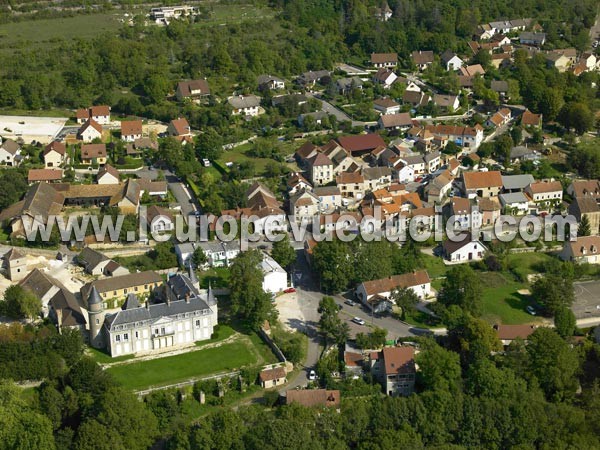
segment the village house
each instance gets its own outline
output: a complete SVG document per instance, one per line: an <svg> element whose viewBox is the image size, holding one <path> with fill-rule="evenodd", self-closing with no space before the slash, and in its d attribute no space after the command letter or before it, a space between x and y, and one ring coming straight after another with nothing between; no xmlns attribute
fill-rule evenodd
<svg viewBox="0 0 600 450"><path fill-rule="evenodd" d="M530 184L535 183L535 180L531 174L521 174L517 175L502 175L503 191L505 193L524 192L525 190Z"/></svg>
<svg viewBox="0 0 600 450"><path fill-rule="evenodd" d="M367 167L362 169L362 174L364 178L364 186L366 190L374 191L382 188L386 188L391 185L392 179L392 170L388 167Z"/></svg>
<svg viewBox="0 0 600 450"><path fill-rule="evenodd" d="M287 379L286 378L287 375L284 367L278 366L280 367L276 367L262 370L259 374L259 382L262 388L266 389L274 387L279 386L286 383Z"/></svg>
<svg viewBox="0 0 600 450"><path fill-rule="evenodd" d="M342 172L354 172L358 170L359 166L355 159L351 156L349 152L345 149L335 140L331 140L320 148L321 152L331 159L333 166L333 173L335 177Z"/></svg>
<svg viewBox="0 0 600 450"><path fill-rule="evenodd" d="M89 247L85 247L82 251L76 258L77 263L83 267L86 273L96 276L102 275L106 266L109 262L110 258L96 250Z"/></svg>
<svg viewBox="0 0 600 450"><path fill-rule="evenodd" d="M444 111L452 112L459 108L460 104L458 96L450 95L434 94L433 99L433 103L437 106Z"/></svg>
<svg viewBox="0 0 600 450"><path fill-rule="evenodd" d="M478 123L473 127L469 127L437 124L439 125L426 125L425 130L430 132L433 137L443 140L452 141L456 143L460 147L475 150L478 148L483 141L484 135L483 129Z"/></svg>
<svg viewBox="0 0 600 450"><path fill-rule="evenodd" d="M498 338L502 343L502 344L505 349L514 341L518 339L522 340L526 342L531 334L535 331L536 327L533 325L508 325L498 324L493 326Z"/></svg>
<svg viewBox="0 0 600 450"><path fill-rule="evenodd" d="M579 223L585 215L588 219L590 227L590 231L592 235L597 235L600 231L600 207L595 199L589 195L584 197L576 197L569 206L568 212L576 218Z"/></svg>
<svg viewBox="0 0 600 450"><path fill-rule="evenodd" d="M471 240L471 233L463 233L457 237L457 241L449 239L445 240L442 245L442 254L449 262L460 263L482 260L488 249L478 240Z"/></svg>
<svg viewBox="0 0 600 450"><path fill-rule="evenodd" d="M432 101L431 97L427 94L421 91L405 90L402 97L402 103L410 105L416 108L428 105Z"/></svg>
<svg viewBox="0 0 600 450"><path fill-rule="evenodd" d="M460 68L461 75L471 77L473 77L477 75L485 75L486 72L480 64L476 64L474 65L464 66Z"/></svg>
<svg viewBox="0 0 600 450"><path fill-rule="evenodd" d="M344 353L344 373L346 378L359 379L363 373L363 369L364 359L362 353L358 353L346 350Z"/></svg>
<svg viewBox="0 0 600 450"><path fill-rule="evenodd" d="M458 70L462 67L463 63L462 59L458 57L455 53L450 50L446 50L446 51L442 53L440 57L440 61L444 68L448 71L454 71Z"/></svg>
<svg viewBox="0 0 600 450"><path fill-rule="evenodd" d="M81 141L86 142L91 142L95 139L102 139L102 134L103 130L101 125L93 119L88 119L81 127L78 132L78 136Z"/></svg>
<svg viewBox="0 0 600 450"><path fill-rule="evenodd" d="M257 79L257 83L259 91L272 90L278 90L285 89L285 82L280 78L275 76L269 75L260 75Z"/></svg>
<svg viewBox="0 0 600 450"><path fill-rule="evenodd" d="M521 116L521 125L524 127L540 128L542 124L542 114L535 114L528 110L527 108Z"/></svg>
<svg viewBox="0 0 600 450"><path fill-rule="evenodd" d="M545 56L548 67L556 68L560 73L566 72L574 63L576 58L576 54L575 49L564 49L548 52ZM571 57L571 52L567 52L566 50L572 50L573 54Z"/></svg>
<svg viewBox="0 0 600 450"><path fill-rule="evenodd" d="M478 208L473 208L470 200L462 197L453 197L450 203L449 219L453 221L453 230L467 230L471 228L478 228L481 226L482 218Z"/></svg>
<svg viewBox="0 0 600 450"><path fill-rule="evenodd" d="M319 212L319 199L313 192L306 190L291 196L289 200L289 212L294 218L297 224L304 222L310 224L312 220Z"/></svg>
<svg viewBox="0 0 600 450"><path fill-rule="evenodd" d="M336 86L338 94L342 95L346 95L351 93L355 89L363 89L363 84L362 80L358 77L349 77L347 78L341 78L336 81Z"/></svg>
<svg viewBox="0 0 600 450"><path fill-rule="evenodd" d="M405 165L401 167L396 165L394 167L397 172L396 179L402 183L406 183L414 181L414 176L418 176L424 174L426 171L426 164L424 160L422 155L409 155L407 156L401 156L397 159ZM411 171L412 173L412 180L411 177Z"/></svg>
<svg viewBox="0 0 600 450"><path fill-rule="evenodd" d="M119 184L120 180L119 171L115 168L109 164L105 164L104 166L99 169L97 175L96 180L97 178L97 184Z"/></svg>
<svg viewBox="0 0 600 450"><path fill-rule="evenodd" d="M432 152L424 154L425 169L429 174L436 172L441 166L441 153L437 150Z"/></svg>
<svg viewBox="0 0 600 450"><path fill-rule="evenodd" d="M101 165L106 164L107 160L107 153L105 144L84 144L81 148L81 159L82 163L87 165L96 164Z"/></svg>
<svg viewBox="0 0 600 450"><path fill-rule="evenodd" d="M382 97L384 98L377 99L373 101L373 106L376 111L383 115L396 114L400 112L400 104L391 99L387 97Z"/></svg>
<svg viewBox="0 0 600 450"><path fill-rule="evenodd" d="M28 183L30 184L38 182L57 182L61 180L63 176L63 169L45 168L43 169L29 169L28 174Z"/></svg>
<svg viewBox="0 0 600 450"><path fill-rule="evenodd" d="M8 250L2 257L2 267L5 275L10 281L17 282L26 277L30 270L27 263L27 257L14 247Z"/></svg>
<svg viewBox="0 0 600 450"><path fill-rule="evenodd" d="M298 148L294 154L294 158L300 167L307 167L309 159L313 158L317 153L320 148L309 141L306 141L302 146Z"/></svg>
<svg viewBox="0 0 600 450"><path fill-rule="evenodd" d="M261 98L255 95L240 95L236 96L228 97L228 104L233 108L232 115L238 115L247 116L251 117L256 116L262 113L260 106Z"/></svg>
<svg viewBox="0 0 600 450"><path fill-rule="evenodd" d="M319 212L326 214L331 213L341 207L342 203L342 199L340 191L337 186L322 186L313 188L313 194L318 198L319 204Z"/></svg>
<svg viewBox="0 0 600 450"><path fill-rule="evenodd" d="M368 153L381 146L386 147L385 141L378 134L370 133L369 134L365 134L350 136L341 136L337 138L338 143L345 149L349 151L352 156L359 156Z"/></svg>
<svg viewBox="0 0 600 450"><path fill-rule="evenodd" d="M391 297L395 289L402 288L411 289L422 301L428 298L432 295L431 288L431 282L428 273L424 270L420 270L376 280L366 281L358 285L355 292L357 298L366 306L370 307L377 313L391 310L393 301Z"/></svg>
<svg viewBox="0 0 600 450"><path fill-rule="evenodd" d="M240 252L240 244L238 240L230 241L221 241L217 239L213 241L186 242L175 245L175 251L180 266L189 268L192 261L193 254L198 248L202 249L207 261L201 268L206 269L213 267L228 267L232 261Z"/></svg>
<svg viewBox="0 0 600 450"><path fill-rule="evenodd" d="M286 182L288 194L290 196L294 195L302 191L307 190L311 191L313 187L299 172L291 172L288 176L287 182Z"/></svg>
<svg viewBox="0 0 600 450"><path fill-rule="evenodd" d="M146 219L149 226L149 232L152 233L171 231L175 228L174 218L169 210L159 206L155 205L151 205L146 212Z"/></svg>
<svg viewBox="0 0 600 450"><path fill-rule="evenodd" d="M42 154L44 159L45 166L48 168L61 166L62 164L66 162L66 145L58 141L54 141L49 144L45 146Z"/></svg>
<svg viewBox="0 0 600 450"><path fill-rule="evenodd" d="M378 19L380 21L386 22L393 16L393 12L388 3L386 1L382 7L376 7L374 11L374 17Z"/></svg>
<svg viewBox="0 0 600 450"><path fill-rule="evenodd" d="M175 119L171 120L167 128L168 135L177 138L185 143L186 139L184 138L191 138L192 136L191 128L186 118L180 118Z"/></svg>
<svg viewBox="0 0 600 450"><path fill-rule="evenodd" d="M381 68L373 75L372 79L373 83L377 84L381 84L384 88L384 89L388 89L398 78L398 77L391 69Z"/></svg>
<svg viewBox="0 0 600 450"><path fill-rule="evenodd" d="M434 55L433 51L419 51L421 50L412 52L411 57L412 62L416 66L419 71L423 71L433 64L434 60Z"/></svg>
<svg viewBox="0 0 600 450"><path fill-rule="evenodd" d="M265 292L274 294L284 291L288 286L288 274L275 260L266 253L263 252L263 258L260 264L260 266L263 276L262 288Z"/></svg>
<svg viewBox="0 0 600 450"><path fill-rule="evenodd" d="M133 142L137 139L142 137L142 120L133 120L129 121L121 121L121 139L127 142Z"/></svg>
<svg viewBox="0 0 600 450"><path fill-rule="evenodd" d="M405 131L409 129L412 125L412 119L409 113L397 113L393 114L382 114L378 120L378 124L381 129L390 130L400 130Z"/></svg>
<svg viewBox="0 0 600 450"><path fill-rule="evenodd" d="M600 202L600 181L596 180L575 180L567 187L567 192L571 197L576 198L581 198L588 197L592 198L598 202Z"/></svg>
<svg viewBox="0 0 600 450"><path fill-rule="evenodd" d="M76 120L78 124L83 124L90 119L101 125L109 125L111 121L110 116L111 107L106 105L99 105L97 106L93 106L87 109L78 109L76 112Z"/></svg>
<svg viewBox="0 0 600 450"><path fill-rule="evenodd" d="M343 198L353 198L359 200L363 198L365 190L365 181L363 175L358 172L343 172L336 176L336 184L338 187Z"/></svg>
<svg viewBox="0 0 600 450"><path fill-rule="evenodd" d="M497 220L500 216L501 212L500 202L495 198L477 198L476 200L478 209L481 219L481 226L489 226L495 224Z"/></svg>
<svg viewBox="0 0 600 450"><path fill-rule="evenodd" d="M380 352L372 352L370 355L370 362L371 372L376 380L380 382L386 395L391 396L409 396L414 392L414 388L416 375L415 352L414 348L409 346L401 347L384 347Z"/></svg>
<svg viewBox="0 0 600 450"><path fill-rule="evenodd" d="M442 203L443 200L448 194L451 191L452 187L453 176L446 170L436 177L425 187L424 192L426 198L428 203Z"/></svg>
<svg viewBox="0 0 600 450"><path fill-rule="evenodd" d="M498 171L489 171L485 172L462 172L463 192L467 198L482 197L497 197L499 194L503 186L501 173Z"/></svg>
<svg viewBox="0 0 600 450"><path fill-rule="evenodd" d="M521 45L528 45L532 46L539 47L543 46L546 40L546 34L538 32L522 32L519 36L519 41Z"/></svg>
<svg viewBox="0 0 600 450"><path fill-rule="evenodd" d="M517 146L512 148L510 152L509 158L511 163L515 163L523 161L535 161L540 159L540 156L536 150L535 150L526 146Z"/></svg>
<svg viewBox="0 0 600 450"><path fill-rule="evenodd" d="M506 68L510 66L512 62L512 55L509 53L496 53L491 55L491 59L490 63L494 68L498 69L502 68ZM500 97L501 101L506 99L501 95Z"/></svg>
<svg viewBox="0 0 600 450"><path fill-rule="evenodd" d="M286 405L297 404L306 407L310 407L333 408L339 411L340 405L340 390L312 389L307 389L295 390L291 389L286 392Z"/></svg>
<svg viewBox="0 0 600 450"><path fill-rule="evenodd" d="M511 118L511 113L510 109L506 108L502 108L499 110L489 118L488 118L486 122L486 126L497 128L502 126L510 122Z"/></svg>
<svg viewBox="0 0 600 450"><path fill-rule="evenodd" d="M17 166L21 159L21 148L19 144L15 141L11 139L5 139L4 141L0 140L0 164L11 166Z"/></svg>
<svg viewBox="0 0 600 450"><path fill-rule="evenodd" d="M323 153L319 152L307 161L308 163L309 175L311 183L315 186L325 185L331 183L334 179L333 163L329 157Z"/></svg>
<svg viewBox="0 0 600 450"><path fill-rule="evenodd" d="M526 214L529 210L529 200L525 194L521 192L512 192L508 193L504 193L499 195L499 199L505 214L517 215L521 215Z"/></svg>
<svg viewBox="0 0 600 450"><path fill-rule="evenodd" d="M555 208L562 202L563 194L563 189L560 181L554 181L544 181L532 183L525 189L525 193L529 196L534 204L533 207L532 212L537 211L538 213L543 212L550 212L551 208Z"/></svg>
<svg viewBox="0 0 600 450"><path fill-rule="evenodd" d="M596 235L590 236L579 236L576 241L565 241L563 249L559 255L560 258L565 261L570 261L578 263L596 264L600 264L600 236Z"/></svg>
<svg viewBox="0 0 600 450"><path fill-rule="evenodd" d="M178 82L176 89L176 96L179 101L187 100L198 101L210 95L210 89L208 84L205 79L197 79L199 80L184 81Z"/></svg>
<svg viewBox="0 0 600 450"><path fill-rule="evenodd" d="M395 53L372 53L370 57L370 62L373 67L378 68L390 68L392 69L396 67L398 63L398 55Z"/></svg>
<svg viewBox="0 0 600 450"><path fill-rule="evenodd" d="M303 87L313 87L317 83L325 83L325 81L329 80L331 76L331 72L327 70L321 70L317 71L309 71L301 74L296 80L297 84Z"/></svg>

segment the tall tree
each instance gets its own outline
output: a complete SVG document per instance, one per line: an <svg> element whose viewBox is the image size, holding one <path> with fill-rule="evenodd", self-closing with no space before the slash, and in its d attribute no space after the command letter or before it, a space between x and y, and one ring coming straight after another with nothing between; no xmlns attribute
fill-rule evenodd
<svg viewBox="0 0 600 450"><path fill-rule="evenodd" d="M577 235L581 237L582 236L589 236L591 233L591 229L589 219L588 217L585 213L582 217L577 229Z"/></svg>
<svg viewBox="0 0 600 450"><path fill-rule="evenodd" d="M283 267L289 267L292 263L296 261L296 252L292 246L289 237L287 233L285 233L283 239L274 242L272 247L271 256Z"/></svg>
<svg viewBox="0 0 600 450"><path fill-rule="evenodd" d="M463 311L468 312L474 316L478 316L481 312L482 302L481 298L482 294L482 288L480 279L470 266L464 265L455 266L448 271L440 292L439 299L440 303L447 306L454 305L461 307Z"/></svg>
<svg viewBox="0 0 600 450"><path fill-rule="evenodd" d="M261 253L257 250L252 249L241 253L234 259L230 269L231 274L230 293L232 312L238 316L249 328L257 330L265 320L274 318L276 313L271 302L270 295L264 291L262 285L264 276L260 266L262 259Z"/></svg>
<svg viewBox="0 0 600 450"><path fill-rule="evenodd" d="M401 319L405 320L407 312L413 312L419 300L418 296L413 289L409 288L396 288L392 293L391 298L402 311L401 315Z"/></svg>
<svg viewBox="0 0 600 450"><path fill-rule="evenodd" d="M25 289L19 285L12 285L5 291L3 308L6 315L12 318L18 319L27 318L31 319L37 316L41 311L41 302L39 298L30 291Z"/></svg>
<svg viewBox="0 0 600 450"><path fill-rule="evenodd" d="M313 254L313 260L315 272L319 274L322 289L326 292L336 293L345 290L348 286L353 276L354 268L354 261L349 252L348 244L339 240L335 239L331 241L323 241L318 243L315 248Z"/></svg>
<svg viewBox="0 0 600 450"><path fill-rule="evenodd" d="M576 319L574 314L571 309L566 307L562 307L555 312L554 318L554 322L556 330L563 338L567 337L572 336L575 331L576 327Z"/></svg>
<svg viewBox="0 0 600 450"><path fill-rule="evenodd" d="M348 338L349 332L349 328L348 324L342 321L339 316L339 309L333 298L328 296L324 296L319 303L318 311L321 315L319 322L319 329L328 344L329 341L339 345L344 343Z"/></svg>

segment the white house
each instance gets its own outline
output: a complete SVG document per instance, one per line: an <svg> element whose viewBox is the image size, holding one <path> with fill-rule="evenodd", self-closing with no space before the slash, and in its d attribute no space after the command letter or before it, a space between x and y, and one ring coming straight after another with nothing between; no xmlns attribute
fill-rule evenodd
<svg viewBox="0 0 600 450"><path fill-rule="evenodd" d="M358 285L356 289L356 296L365 305L371 305L372 301L385 299L389 300L394 290L398 288L408 288L414 291L421 300L427 299L432 296L431 287L431 282L427 271L420 270L376 280L366 281Z"/></svg>
<svg viewBox="0 0 600 450"><path fill-rule="evenodd" d="M142 120L132 120L130 121L121 121L121 139L127 142L134 142L142 137Z"/></svg>
<svg viewBox="0 0 600 450"><path fill-rule="evenodd" d="M156 205L151 205L147 210L146 214L147 218L147 222L151 233L170 231L175 228L173 216L167 209L161 207Z"/></svg>
<svg viewBox="0 0 600 450"><path fill-rule="evenodd" d="M119 184L120 180L119 178L119 174L118 170L109 164L105 164L104 166L99 169L97 176L97 184Z"/></svg>
<svg viewBox="0 0 600 450"><path fill-rule="evenodd" d="M13 166L18 165L21 153L21 149L19 144L13 140L9 139L5 139L0 146L0 164L9 166Z"/></svg>
<svg viewBox="0 0 600 450"><path fill-rule="evenodd" d="M79 138L84 142L91 142L95 139L102 139L102 127L99 123L92 119L88 119L81 127L78 132Z"/></svg>
<svg viewBox="0 0 600 450"><path fill-rule="evenodd" d="M319 211L322 213L329 213L334 211L342 205L342 199L340 191L337 186L323 186L319 187L314 187L313 194L319 199Z"/></svg>
<svg viewBox="0 0 600 450"><path fill-rule="evenodd" d="M441 63L447 71L454 71L458 70L462 67L463 63L462 59L457 56L453 51L447 50L440 56Z"/></svg>
<svg viewBox="0 0 600 450"><path fill-rule="evenodd" d="M387 97L382 97L384 98L377 99L373 101L373 106L376 111L383 115L398 114L401 108L400 104L391 99Z"/></svg>
<svg viewBox="0 0 600 450"><path fill-rule="evenodd" d="M600 236L596 235L592 236L579 236L576 241L566 241L559 256L563 260L581 263L596 264L600 264Z"/></svg>
<svg viewBox="0 0 600 450"><path fill-rule="evenodd" d="M464 233L458 237L458 241L456 241L449 239L443 242L442 247L444 257L451 262L457 263L475 261L483 259L487 249L479 240L471 241L471 233Z"/></svg>
<svg viewBox="0 0 600 450"><path fill-rule="evenodd" d="M261 262L260 267L263 272L264 276L262 287L265 292L276 293L283 291L288 287L287 272L272 258L265 253Z"/></svg>
<svg viewBox="0 0 600 450"><path fill-rule="evenodd" d="M319 210L319 199L313 192L306 190L291 196L289 202L289 212L295 219L296 223L302 223L302 221L306 221L310 222L314 216L318 214Z"/></svg>
<svg viewBox="0 0 600 450"><path fill-rule="evenodd" d="M404 184L413 182L415 178L415 171L414 166L405 163L401 161L396 165L394 167L394 178L401 183Z"/></svg>
<svg viewBox="0 0 600 450"><path fill-rule="evenodd" d="M175 245L175 251L180 265L186 268L190 264L194 251L198 248L202 249L207 259L206 268L211 267L227 267L240 252L240 246L239 241L223 242L217 240L215 241L209 241L190 243L192 242L183 243Z"/></svg>
<svg viewBox="0 0 600 450"><path fill-rule="evenodd" d="M390 88L393 83L399 78L391 69L381 68L373 75L372 79L373 83L380 84L386 89Z"/></svg>
<svg viewBox="0 0 600 450"><path fill-rule="evenodd" d="M252 116L256 116L260 114L260 104L261 98L255 95L239 95L237 96L233 96L228 98L229 105L233 108L232 113L234 115Z"/></svg>
<svg viewBox="0 0 600 450"><path fill-rule="evenodd" d="M44 148L43 155L45 165L47 168L58 167L65 162L66 156L66 148L65 144L57 141L53 141Z"/></svg>
<svg viewBox="0 0 600 450"><path fill-rule="evenodd" d="M521 192L510 193L500 194L499 199L503 208L506 212L518 215L522 214L526 214L529 209L529 201L527 197Z"/></svg>

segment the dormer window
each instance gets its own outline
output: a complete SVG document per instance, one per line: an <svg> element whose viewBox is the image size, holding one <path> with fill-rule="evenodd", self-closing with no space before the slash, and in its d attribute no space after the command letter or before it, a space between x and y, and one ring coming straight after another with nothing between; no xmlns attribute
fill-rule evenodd
<svg viewBox="0 0 600 450"><path fill-rule="evenodd" d="M581 252L583 255L587 254L587 250L586 248L582 246L581 248Z"/></svg>
<svg viewBox="0 0 600 450"><path fill-rule="evenodd" d="M597 249L595 245L592 245L590 249L593 254L597 253Z"/></svg>

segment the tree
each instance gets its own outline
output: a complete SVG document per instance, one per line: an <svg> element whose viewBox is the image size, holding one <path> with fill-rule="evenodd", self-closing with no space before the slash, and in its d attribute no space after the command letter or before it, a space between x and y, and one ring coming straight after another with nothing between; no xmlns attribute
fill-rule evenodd
<svg viewBox="0 0 600 450"><path fill-rule="evenodd" d="M582 217L577 229L577 234L579 237L584 236L589 236L591 233L591 229L589 219L588 217L585 213Z"/></svg>
<svg viewBox="0 0 600 450"><path fill-rule="evenodd" d="M513 141L510 135L504 134L500 136L495 140L495 154L497 158L500 158L508 164L510 161L510 152L514 145Z"/></svg>
<svg viewBox="0 0 600 450"><path fill-rule="evenodd" d="M532 284L532 294L536 301L550 314L556 314L556 312L565 307L570 307L574 300L573 286L572 277L561 274L553 273L547 273L546 275L539 278Z"/></svg>
<svg viewBox="0 0 600 450"><path fill-rule="evenodd" d="M362 349L375 349L382 348L386 343L387 334L387 330L382 328L376 327L373 331L367 334L363 333L357 333L355 340L358 347Z"/></svg>
<svg viewBox="0 0 600 450"><path fill-rule="evenodd" d="M475 316L479 316L481 309L481 302L482 288L480 279L470 266L462 265L452 267L448 272L439 295L439 302L445 306L456 305L460 307L465 311Z"/></svg>
<svg viewBox="0 0 600 450"><path fill-rule="evenodd" d="M205 158L213 161L219 158L219 157L223 151L223 137L213 128L209 128L202 134L197 137L196 146L196 154L199 159Z"/></svg>
<svg viewBox="0 0 600 450"><path fill-rule="evenodd" d="M576 375L580 365L576 352L554 330L544 327L540 327L529 336L527 349L530 359L529 372L537 378L548 399L555 401L563 401L572 397L576 390L578 383Z"/></svg>
<svg viewBox="0 0 600 450"><path fill-rule="evenodd" d="M417 378L419 382L424 388L434 390L446 391L455 389L460 385L461 373L461 369L458 354L445 349L439 345L432 339L428 339L422 343L421 350L416 356L415 359L419 367Z"/></svg>
<svg viewBox="0 0 600 450"><path fill-rule="evenodd" d="M566 307L562 307L556 311L554 318L554 322L556 330L563 338L567 337L572 336L575 331L576 327L576 319L574 314L570 309Z"/></svg>
<svg viewBox="0 0 600 450"><path fill-rule="evenodd" d="M594 125L595 119L594 114L590 109L587 104L579 102L569 102L563 106L558 117L559 122L567 129L574 129L577 134L581 135L590 130Z"/></svg>
<svg viewBox="0 0 600 450"><path fill-rule="evenodd" d="M578 172L583 177L590 179L600 178L600 152L598 152L598 146L600 143L600 139L596 139L579 144L570 150L567 160L570 166Z"/></svg>
<svg viewBox="0 0 600 450"><path fill-rule="evenodd" d="M234 259L230 269L231 274L230 293L232 312L238 316L249 328L256 330L268 319L273 319L275 315L275 311L272 305L270 295L263 290L262 285L264 276L260 266L262 259L261 253L257 250L253 249L241 253Z"/></svg>
<svg viewBox="0 0 600 450"><path fill-rule="evenodd" d="M283 239L274 242L272 247L271 254L274 260L278 263L283 267L289 267L292 263L296 261L296 252L292 246L289 237L287 233L283 234Z"/></svg>
<svg viewBox="0 0 600 450"><path fill-rule="evenodd" d="M405 320L407 312L412 312L419 301L419 297L412 288L396 288L392 293L391 297L398 307L402 309L401 319Z"/></svg>
<svg viewBox="0 0 600 450"><path fill-rule="evenodd" d="M27 318L31 319L35 317L40 313L42 305L40 299L30 291L25 289L19 285L12 285L5 291L3 308L6 315L12 318L17 319Z"/></svg>
<svg viewBox="0 0 600 450"><path fill-rule="evenodd" d="M203 267L208 261L208 259L204 251L201 247L197 247L194 251L192 257L192 261L195 267Z"/></svg>
<svg viewBox="0 0 600 450"><path fill-rule="evenodd" d="M322 289L326 292L339 292L347 288L353 276L354 268L354 263L349 251L348 244L339 240L335 239L330 241L323 241L318 243L315 248L313 254L313 260L315 272L319 274Z"/></svg>
<svg viewBox="0 0 600 450"><path fill-rule="evenodd" d="M347 341L349 333L349 328L348 324L342 321L338 316L339 310L338 306L332 297L324 296L319 303L318 311L321 315L319 322L319 329L324 337L326 342L331 341L336 344L341 345Z"/></svg>
<svg viewBox="0 0 600 450"><path fill-rule="evenodd" d="M511 129L510 134L513 141L514 145L517 145L521 143L523 137L522 128L518 126L516 126Z"/></svg>
<svg viewBox="0 0 600 450"><path fill-rule="evenodd" d="M556 88L547 87L543 91L541 99L539 103L540 112L543 114L544 120L549 121L553 121L558 115L564 103L563 96L562 92Z"/></svg>

